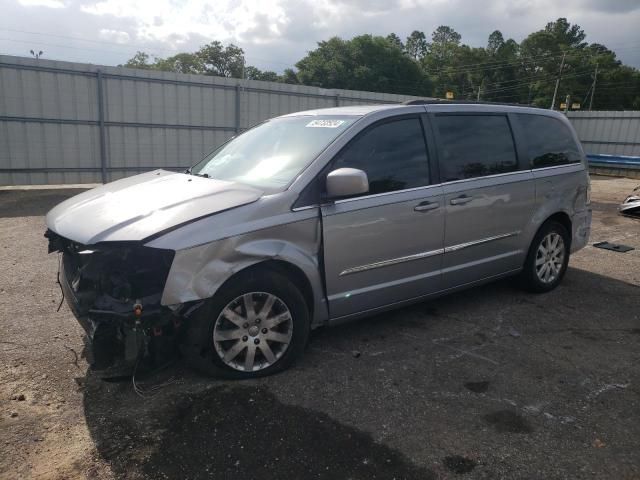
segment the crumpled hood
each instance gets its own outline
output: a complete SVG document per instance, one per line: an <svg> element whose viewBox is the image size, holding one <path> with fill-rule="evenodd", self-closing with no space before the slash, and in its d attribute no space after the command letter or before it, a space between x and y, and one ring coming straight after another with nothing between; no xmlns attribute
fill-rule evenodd
<svg viewBox="0 0 640 480"><path fill-rule="evenodd" d="M101 186L73 197L57 205L46 216L47 227L65 238L87 245L105 241L139 241L173 227L208 215L256 201L264 193L254 188L240 184L161 170L157 170L120 180Z"/></svg>

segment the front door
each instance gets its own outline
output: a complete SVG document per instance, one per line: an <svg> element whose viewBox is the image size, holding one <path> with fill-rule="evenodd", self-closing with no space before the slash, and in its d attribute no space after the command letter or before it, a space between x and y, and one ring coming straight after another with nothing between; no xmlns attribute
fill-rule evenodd
<svg viewBox="0 0 640 480"><path fill-rule="evenodd" d="M526 165L519 163L507 114L459 114L443 113L432 116L438 142L439 169L444 191L446 210L445 253L443 265L443 288L451 288L516 270L522 266L527 252L521 236L531 219L535 198L535 187L531 172Z"/></svg>
<svg viewBox="0 0 640 480"><path fill-rule="evenodd" d="M388 120L369 127L348 144L333 160L331 169L347 167L361 169L368 174L370 189L368 193L358 197L339 200L322 207L324 258L327 291L331 318L338 318L421 296L441 289L441 266L443 254L444 216L442 187L430 185L430 170L422 122L419 115Z"/></svg>

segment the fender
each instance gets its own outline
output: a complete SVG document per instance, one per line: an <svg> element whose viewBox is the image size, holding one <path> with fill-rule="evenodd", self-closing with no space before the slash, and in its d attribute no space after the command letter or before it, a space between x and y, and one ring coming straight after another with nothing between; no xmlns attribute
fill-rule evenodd
<svg viewBox="0 0 640 480"><path fill-rule="evenodd" d="M319 216L296 222L272 227L218 240L211 243L176 251L161 300L162 305L174 305L192 301L206 299L214 296L221 286L234 275L247 268L268 260L277 260L286 262L302 270L311 285L314 301L314 326L326 323L328 319L328 311L321 273L320 257L321 241L321 222Z"/></svg>

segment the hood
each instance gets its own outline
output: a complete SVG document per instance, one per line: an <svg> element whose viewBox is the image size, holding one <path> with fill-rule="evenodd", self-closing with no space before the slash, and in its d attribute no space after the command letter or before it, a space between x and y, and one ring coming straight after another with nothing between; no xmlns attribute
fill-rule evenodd
<svg viewBox="0 0 640 480"><path fill-rule="evenodd" d="M56 206L46 216L47 227L61 236L82 244L89 245L105 241L139 241L168 229L208 215L256 201L264 193L254 188L240 184L161 170L157 170L120 180L101 186L73 197Z"/></svg>

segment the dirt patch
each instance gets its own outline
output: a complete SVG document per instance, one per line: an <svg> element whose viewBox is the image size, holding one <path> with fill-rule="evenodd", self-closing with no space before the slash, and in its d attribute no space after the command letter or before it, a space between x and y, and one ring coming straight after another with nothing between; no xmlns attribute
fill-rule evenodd
<svg viewBox="0 0 640 480"><path fill-rule="evenodd" d="M528 434L534 431L530 423L521 415L511 410L500 410L488 414L484 416L485 421L492 425L499 433L521 433Z"/></svg>
<svg viewBox="0 0 640 480"><path fill-rule="evenodd" d="M452 456L448 456L443 459L443 463L448 470L454 473L459 474L465 474L470 472L477 466L477 462L469 458L458 455L454 455Z"/></svg>
<svg viewBox="0 0 640 480"><path fill-rule="evenodd" d="M162 402L151 401L150 407L133 419L125 403L118 402L119 390L108 390L95 380L85 395L85 411L90 431L101 455L118 477L145 478L309 478L327 479L344 478L358 479L395 478L428 480L435 477L432 471L414 466L402 453L375 442L370 435L339 423L325 414L281 403L266 388L236 385L211 388L179 398L164 398ZM104 410L105 402L111 407Z"/></svg>
<svg viewBox="0 0 640 480"><path fill-rule="evenodd" d="M487 392L490 382L486 381L480 381L478 382L468 382L464 383L465 388L475 393L483 393Z"/></svg>

